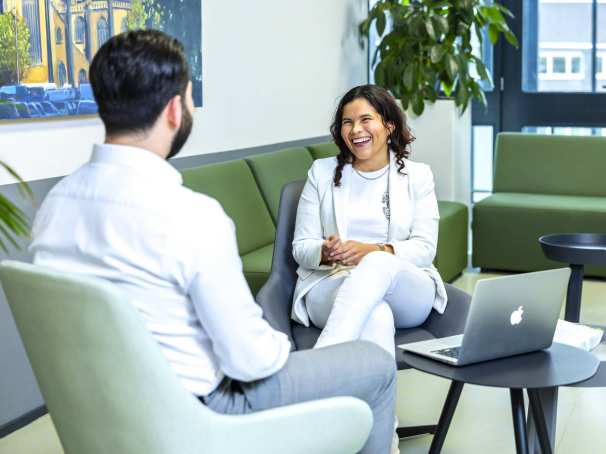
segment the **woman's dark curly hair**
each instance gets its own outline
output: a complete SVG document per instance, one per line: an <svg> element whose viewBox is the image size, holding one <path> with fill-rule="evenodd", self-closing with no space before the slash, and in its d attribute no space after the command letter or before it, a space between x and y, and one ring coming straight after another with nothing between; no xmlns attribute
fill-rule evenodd
<svg viewBox="0 0 606 454"><path fill-rule="evenodd" d="M395 155L396 162L398 166L398 172L402 173L405 166L404 159L408 157L410 153L409 145L414 139L406 121L405 115L389 92L380 86L367 84L355 87L348 91L339 102L330 129L333 139L339 150L337 157L338 164L335 169L334 180L335 186L340 186L343 167L347 164L353 164L355 157L346 144L341 134L344 107L351 102L361 98L366 100L376 111L381 116L384 126L393 125L393 130L389 136L390 142L389 147Z"/></svg>

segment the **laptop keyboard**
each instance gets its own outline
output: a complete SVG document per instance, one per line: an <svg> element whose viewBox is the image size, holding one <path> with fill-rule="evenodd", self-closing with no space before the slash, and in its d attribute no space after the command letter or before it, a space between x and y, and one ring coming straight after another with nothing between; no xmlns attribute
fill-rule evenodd
<svg viewBox="0 0 606 454"><path fill-rule="evenodd" d="M446 348L438 350L431 351L431 353L438 354L444 356L445 356L456 359L459 357L460 348L462 347L458 346L460 347L454 347Z"/></svg>

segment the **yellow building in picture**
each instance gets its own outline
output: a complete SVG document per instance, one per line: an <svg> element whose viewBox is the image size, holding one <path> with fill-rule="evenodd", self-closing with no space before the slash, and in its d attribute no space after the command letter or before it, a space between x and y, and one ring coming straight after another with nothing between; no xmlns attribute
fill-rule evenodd
<svg viewBox="0 0 606 454"><path fill-rule="evenodd" d="M89 64L98 48L111 36L127 29L127 15L131 8L132 0L0 0L0 13L13 13L23 18L30 32L29 47L31 64L20 83L31 84L53 82L58 87L76 87L88 80L88 70Z"/></svg>

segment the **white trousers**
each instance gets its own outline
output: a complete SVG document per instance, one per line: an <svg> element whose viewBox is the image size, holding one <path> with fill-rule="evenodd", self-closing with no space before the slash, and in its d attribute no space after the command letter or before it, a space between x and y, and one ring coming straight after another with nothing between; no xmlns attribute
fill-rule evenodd
<svg viewBox="0 0 606 454"><path fill-rule="evenodd" d="M407 328L420 325L426 320L432 308L435 297L435 284L426 272L390 253L376 251L366 255L355 268L349 271L338 273L321 281L309 291L305 297L307 311L313 324L323 330L314 348L318 348L359 339L371 341L382 347L395 358L394 336L396 328Z"/></svg>

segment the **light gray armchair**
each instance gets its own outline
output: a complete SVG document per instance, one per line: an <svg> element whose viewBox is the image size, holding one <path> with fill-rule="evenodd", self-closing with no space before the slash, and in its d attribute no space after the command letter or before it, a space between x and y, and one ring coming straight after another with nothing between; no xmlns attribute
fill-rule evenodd
<svg viewBox="0 0 606 454"><path fill-rule="evenodd" d="M66 454L225 454L236 453L273 454L351 454L363 447L372 425L372 415L368 406L359 399L343 397L313 401L242 416L221 415L205 407L182 386L142 322L138 313L113 284L97 279L60 273L33 265L7 261L0 263L0 279L46 403Z"/></svg>
<svg viewBox="0 0 606 454"><path fill-rule="evenodd" d="M297 265L292 255L292 245L298 202L305 181L296 181L283 186L280 201L271 272L267 282L260 290L256 298L258 303L263 309L265 317L273 327L287 334L297 350L312 348L321 331L313 326L306 327L295 322L290 319L293 294L297 277L296 273ZM432 310L428 319L419 327L397 330L395 336L395 345L434 338L445 337L463 333L471 296L449 284L445 284L448 297L448 304L443 316ZM398 434L402 437L435 432L435 424L398 428ZM403 359L403 350L396 349L396 362L399 370L410 368Z"/></svg>

